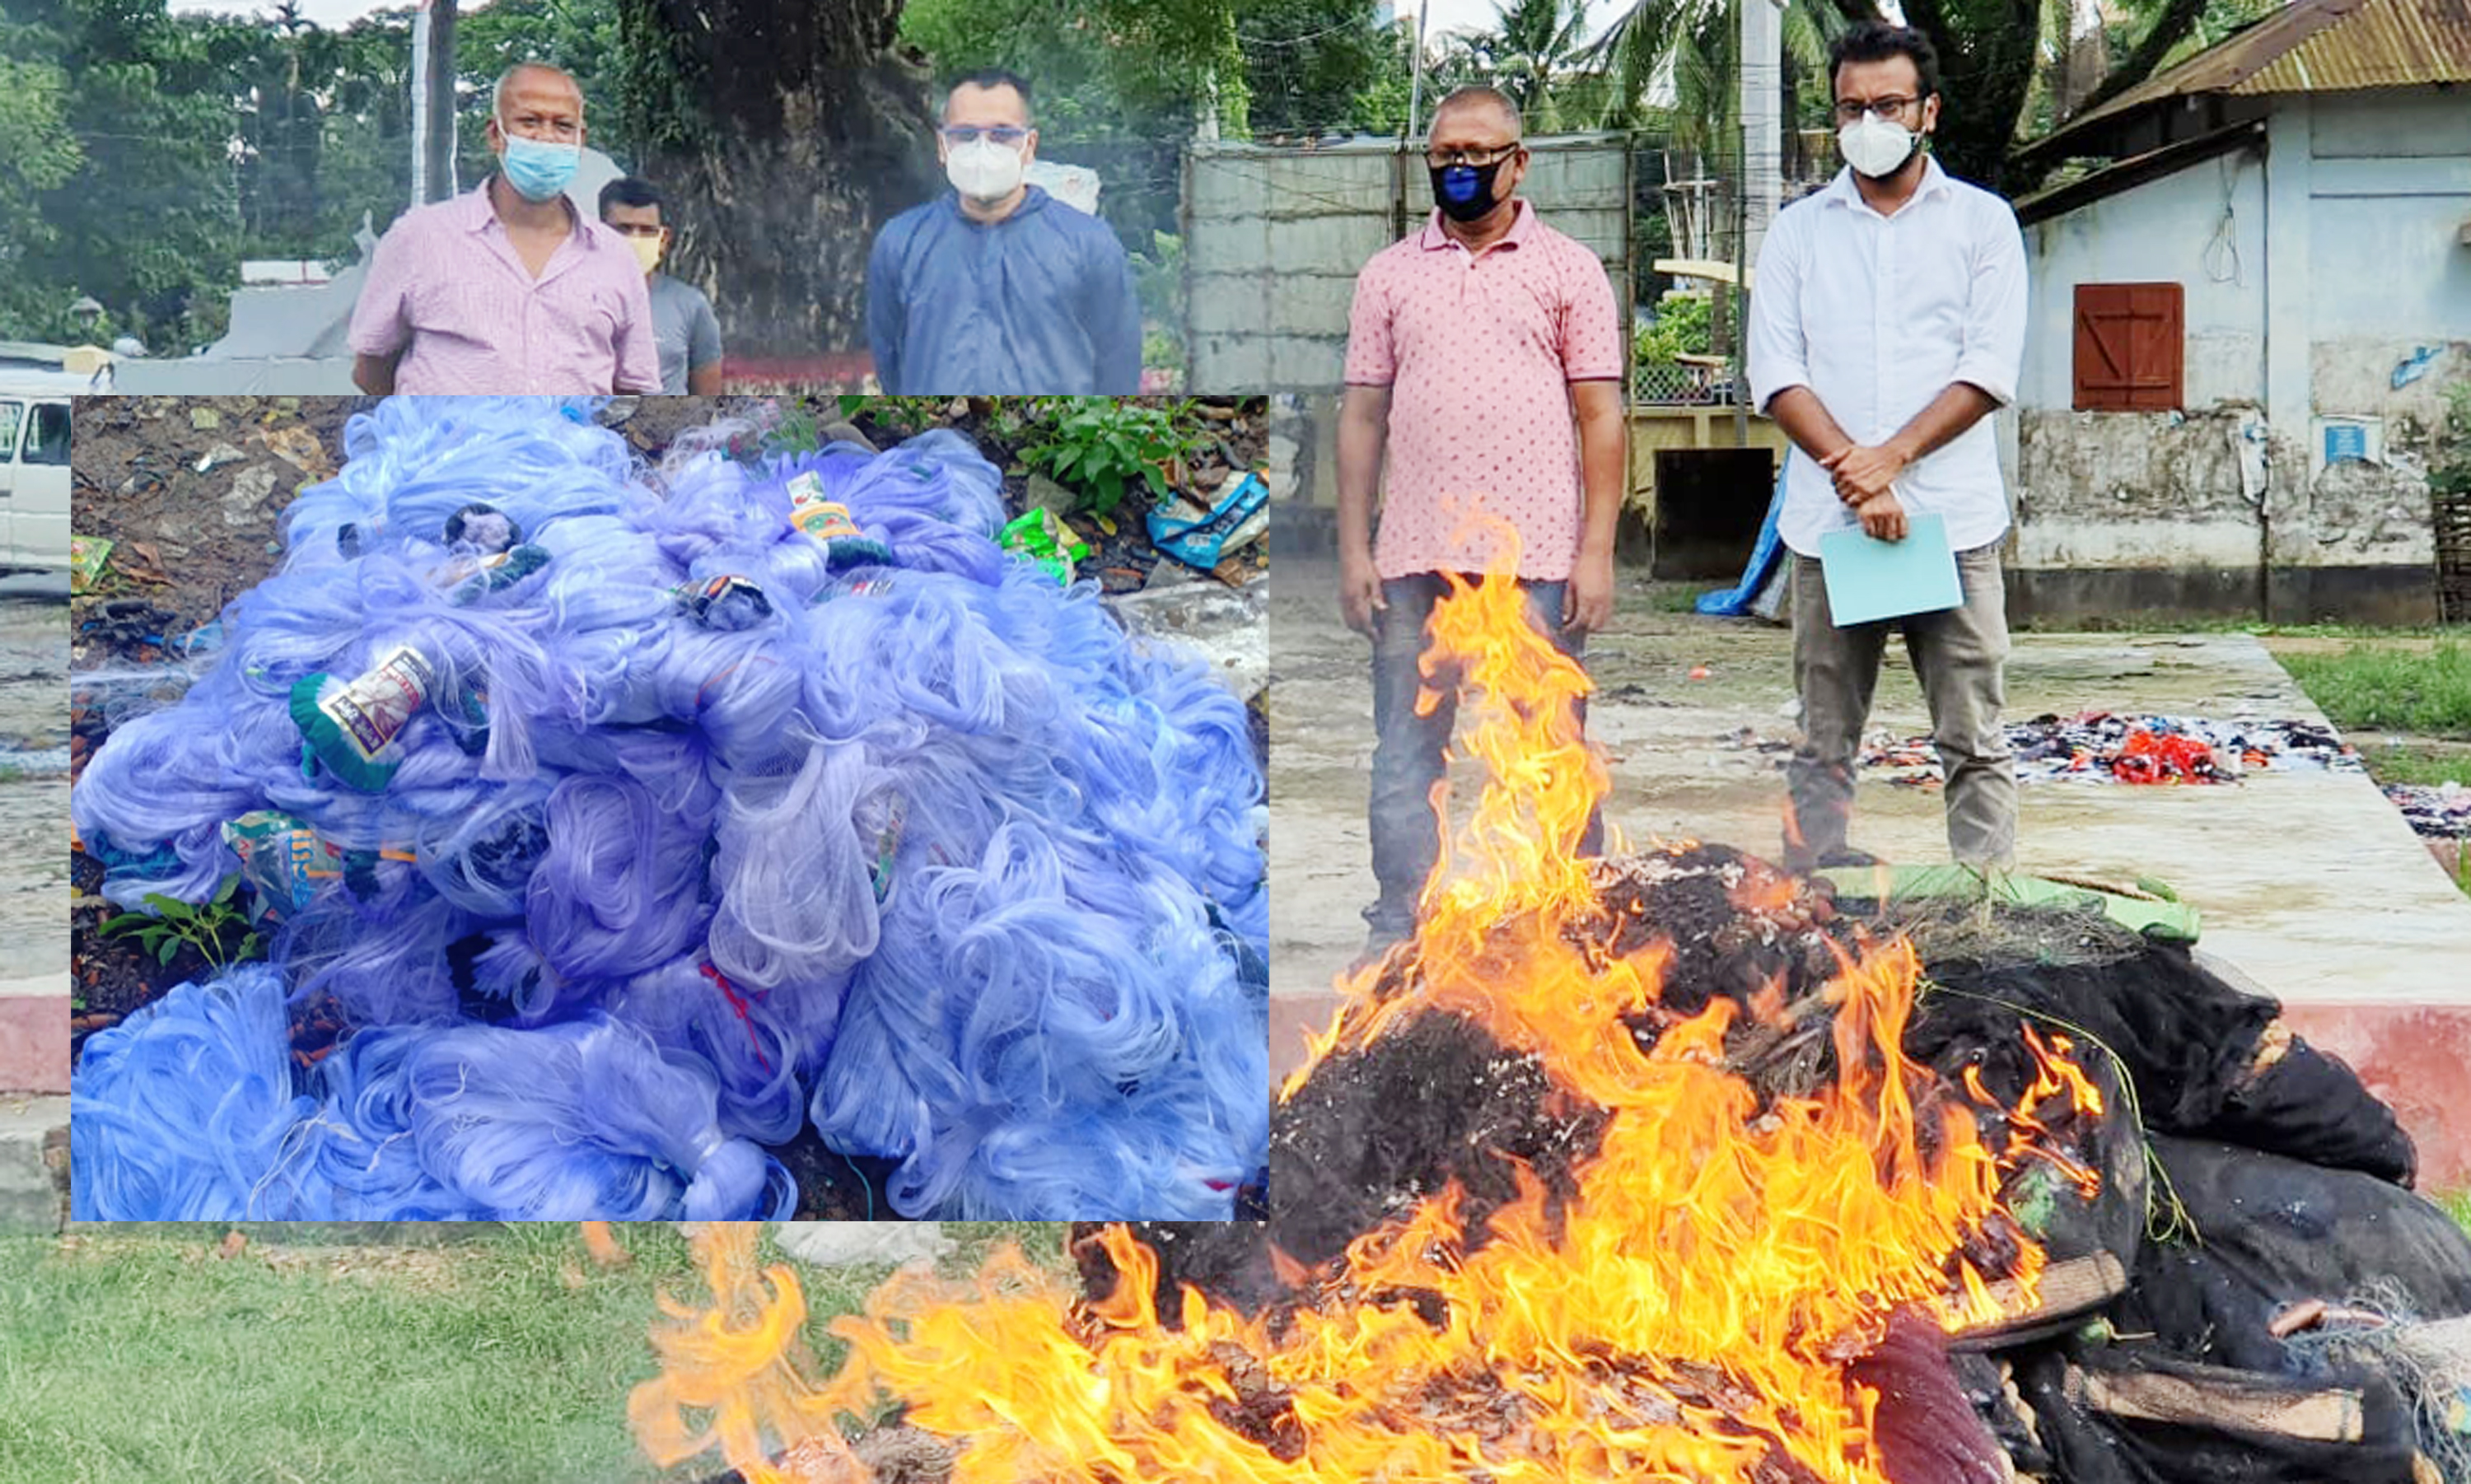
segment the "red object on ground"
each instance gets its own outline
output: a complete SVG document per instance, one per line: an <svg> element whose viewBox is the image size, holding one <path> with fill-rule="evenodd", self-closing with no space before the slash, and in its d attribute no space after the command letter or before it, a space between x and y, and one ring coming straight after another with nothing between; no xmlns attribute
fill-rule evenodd
<svg viewBox="0 0 2471 1484"><path fill-rule="evenodd" d="M2198 738L2157 734L2143 728L2131 729L2111 766L2114 775L2126 782L2144 784L2213 781L2217 777L2211 746Z"/></svg>

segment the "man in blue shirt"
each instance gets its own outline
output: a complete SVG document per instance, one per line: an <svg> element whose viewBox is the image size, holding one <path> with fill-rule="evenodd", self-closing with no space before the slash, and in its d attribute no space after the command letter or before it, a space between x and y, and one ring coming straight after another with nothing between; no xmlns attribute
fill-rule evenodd
<svg viewBox="0 0 2471 1484"><path fill-rule="evenodd" d="M937 148L953 191L893 219L880 231L869 258L867 320L876 376L889 394L1134 394L1140 390L1141 323L1127 255L1110 228L1024 179L1037 150L1027 82L1006 71L972 74L953 88L944 111Z"/></svg>

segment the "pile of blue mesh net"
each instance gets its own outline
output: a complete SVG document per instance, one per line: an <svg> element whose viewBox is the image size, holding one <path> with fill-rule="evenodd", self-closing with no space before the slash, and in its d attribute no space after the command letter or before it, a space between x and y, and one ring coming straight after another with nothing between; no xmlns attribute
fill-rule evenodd
<svg viewBox="0 0 2471 1484"><path fill-rule="evenodd" d="M72 1082L75 1213L101 1219L765 1218L795 1210L795 1184L772 1152L810 1123L830 1149L894 1162L883 1193L902 1214L965 1217L1223 1219L1267 1160L1262 781L1243 707L1196 658L1131 641L1096 596L1002 550L1000 474L958 434L747 461L692 435L653 470L579 406L546 399L395 398L348 426L345 467L288 508L279 570L224 610L221 654L175 704L120 721L74 789L73 818L115 902L237 900L265 916L269 957L180 987L85 1045ZM297 1007L313 1001L350 1028L332 1052L305 1067L291 1044Z"/></svg>

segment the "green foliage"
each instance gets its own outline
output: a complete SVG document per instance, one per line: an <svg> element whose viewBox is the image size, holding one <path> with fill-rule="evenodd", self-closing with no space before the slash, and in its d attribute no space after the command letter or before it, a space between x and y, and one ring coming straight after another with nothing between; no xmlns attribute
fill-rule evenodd
<svg viewBox="0 0 2471 1484"><path fill-rule="evenodd" d="M239 877L225 876L210 901L195 906L153 892L142 899L159 914L125 913L104 922L99 930L106 936L133 935L144 950L168 966L184 943L196 948L208 964L216 970L261 955L264 945L258 933L247 930L246 915L232 904ZM243 930L237 941L226 948L225 940L235 928Z"/></svg>
<svg viewBox="0 0 2471 1484"><path fill-rule="evenodd" d="M763 443L764 451L770 454L794 455L815 452L822 446L820 426L812 410L802 403L791 402L782 407L777 421L765 434ZM862 404L870 399L861 396L839 398L843 417L852 415L855 410L851 404Z"/></svg>
<svg viewBox="0 0 2471 1484"><path fill-rule="evenodd" d="M1149 252L1129 255L1144 323L1142 365L1169 369L1181 374L1188 364L1184 333L1187 304L1183 239L1177 235L1154 230Z"/></svg>
<svg viewBox="0 0 2471 1484"><path fill-rule="evenodd" d="M1347 132L1362 124L1356 99L1377 81L1395 49L1394 36L1374 26L1374 0L1254 0L1237 11L1236 33L1250 92L1250 123L1257 138L1315 137L1330 132Z"/></svg>
<svg viewBox="0 0 2471 1484"><path fill-rule="evenodd" d="M1642 323L1636 332L1634 361L1640 365L1668 365L1683 354L1705 355L1711 353L1711 297L1702 294L1666 296L1658 306L1654 323Z"/></svg>
<svg viewBox="0 0 2471 1484"><path fill-rule="evenodd" d="M1112 516L1132 481L1145 483L1154 498L1165 498L1168 490L1165 467L1202 450L1209 442L1188 426L1193 405L1190 401L1156 407L1101 398L1049 398L1044 440L1022 449L1023 461L1083 494L1082 507L1103 517Z"/></svg>
<svg viewBox="0 0 2471 1484"><path fill-rule="evenodd" d="M2446 389L2448 411L2436 438L2436 455L2427 480L2434 495L2471 498L2471 378L2452 382Z"/></svg>
<svg viewBox="0 0 2471 1484"><path fill-rule="evenodd" d="M1189 137L1196 123L1214 106L1221 134L1239 137L1245 132L1249 93L1237 36L1235 0L1105 0L1069 5L1053 0L912 0L902 12L900 37L927 55L938 83L955 75L989 67L1004 67L1025 77L1033 86L1035 121L1043 141L1058 143Z"/></svg>

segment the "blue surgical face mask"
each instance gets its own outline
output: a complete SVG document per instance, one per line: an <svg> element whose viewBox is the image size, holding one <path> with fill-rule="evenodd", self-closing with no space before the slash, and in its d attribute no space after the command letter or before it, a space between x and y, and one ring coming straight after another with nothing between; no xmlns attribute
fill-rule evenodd
<svg viewBox="0 0 2471 1484"><path fill-rule="evenodd" d="M581 144L565 145L526 138L510 132L501 120L500 127L505 145L501 167L509 184L529 201L545 202L557 198L573 180L579 167Z"/></svg>

